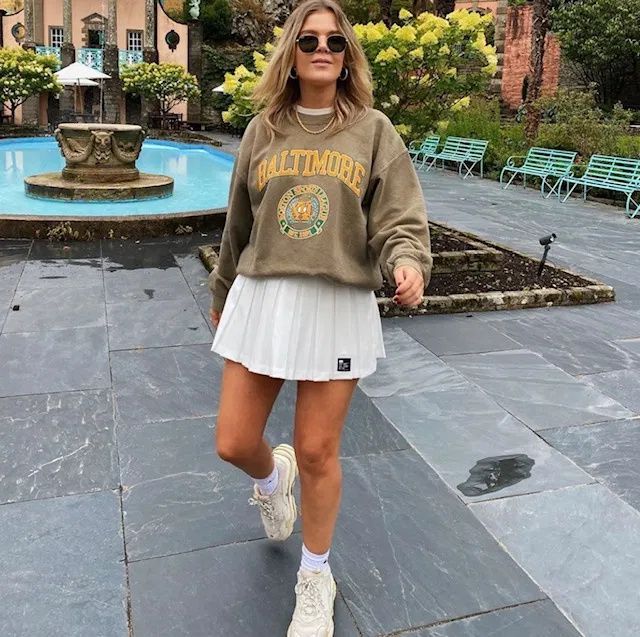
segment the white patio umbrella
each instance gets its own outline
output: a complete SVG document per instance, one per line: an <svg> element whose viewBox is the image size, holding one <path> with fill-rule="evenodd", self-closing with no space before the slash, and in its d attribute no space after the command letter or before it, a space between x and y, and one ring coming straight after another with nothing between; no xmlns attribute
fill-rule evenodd
<svg viewBox="0 0 640 637"><path fill-rule="evenodd" d="M102 106L103 84L102 79L110 79L111 76L78 62L75 62L63 68L55 73L56 76L61 83L65 85L87 86L90 84L81 84L81 82L86 81L100 80L100 123L103 118Z"/></svg>

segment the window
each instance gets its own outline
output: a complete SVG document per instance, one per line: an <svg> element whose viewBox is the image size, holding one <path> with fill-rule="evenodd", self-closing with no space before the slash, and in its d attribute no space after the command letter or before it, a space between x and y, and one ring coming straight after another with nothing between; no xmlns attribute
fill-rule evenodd
<svg viewBox="0 0 640 637"><path fill-rule="evenodd" d="M49 32L49 47L62 47L64 40L64 29L61 27L50 27Z"/></svg>
<svg viewBox="0 0 640 637"><path fill-rule="evenodd" d="M104 48L104 30L90 29L88 32L88 48Z"/></svg>
<svg viewBox="0 0 640 637"><path fill-rule="evenodd" d="M143 31L139 30L127 30L127 50L134 51L143 51Z"/></svg>

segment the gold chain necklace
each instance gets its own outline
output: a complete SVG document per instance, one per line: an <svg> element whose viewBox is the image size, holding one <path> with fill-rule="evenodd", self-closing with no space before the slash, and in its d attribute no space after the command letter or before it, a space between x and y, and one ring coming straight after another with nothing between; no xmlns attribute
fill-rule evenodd
<svg viewBox="0 0 640 637"><path fill-rule="evenodd" d="M303 129L307 132L311 134L319 134L325 131L330 127L333 122L335 118L335 112L334 114L326 126L321 129L316 131L308 129L301 121L297 110L295 110L295 115L298 122Z"/></svg>

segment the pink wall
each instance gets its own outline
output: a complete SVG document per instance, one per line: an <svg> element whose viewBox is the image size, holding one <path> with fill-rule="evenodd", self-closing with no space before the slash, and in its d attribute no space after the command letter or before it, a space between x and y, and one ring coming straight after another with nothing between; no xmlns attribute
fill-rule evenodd
<svg viewBox="0 0 640 637"><path fill-rule="evenodd" d="M158 2L157 21L157 44L160 63L169 63L180 64L188 69L188 26L174 21L166 14ZM166 34L172 30L176 31L180 37L180 42L174 51L171 51L165 41ZM173 109L173 112L181 113L186 120L187 113L187 103L183 102Z"/></svg>
<svg viewBox="0 0 640 637"><path fill-rule="evenodd" d="M12 15L8 15L3 18L3 40L5 48L13 48L19 46L11 33L11 30L14 25L19 22L24 24L24 12L22 11Z"/></svg>
<svg viewBox="0 0 640 637"><path fill-rule="evenodd" d="M5 48L14 48L19 46L11 33L11 30L14 25L19 22L24 24L24 11L21 11L14 14L5 16L3 19L3 40ZM15 123L22 123L22 111L21 107L17 107ZM8 110L4 109L3 110L8 113Z"/></svg>

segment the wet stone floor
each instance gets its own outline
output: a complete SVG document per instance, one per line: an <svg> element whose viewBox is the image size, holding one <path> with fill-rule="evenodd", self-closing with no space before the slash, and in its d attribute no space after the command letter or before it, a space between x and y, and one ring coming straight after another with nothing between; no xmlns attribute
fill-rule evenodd
<svg viewBox="0 0 640 637"><path fill-rule="evenodd" d="M495 183L434 172L421 177L431 218L539 257L538 237L557 232L549 260L614 285L618 301L604 305L383 320L386 354L374 375L360 380L347 421L342 446L344 494L331 560L337 583L336 636L486 637L492 635L539 637L636 637L640 632L640 545L640 382L640 221L627 221L620 209L589 202L561 204L515 187L503 193ZM0 634L4 637L178 637L283 637L293 608L293 592L301 542L299 525L287 543L266 541L255 509L248 506L249 479L217 458L212 445L223 360L209 350L214 333L208 319L209 294L197 247L212 240L200 234L185 238L62 245L0 239ZM270 416L267 434L273 445L291 438L296 386L286 381Z"/></svg>

